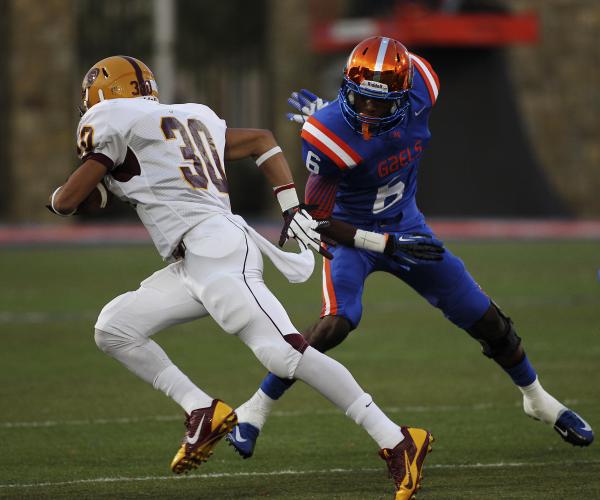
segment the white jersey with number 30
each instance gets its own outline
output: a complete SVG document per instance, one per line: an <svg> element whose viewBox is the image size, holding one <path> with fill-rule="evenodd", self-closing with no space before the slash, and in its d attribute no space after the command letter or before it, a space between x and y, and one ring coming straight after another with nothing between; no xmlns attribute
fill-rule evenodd
<svg viewBox="0 0 600 500"><path fill-rule="evenodd" d="M226 177L223 164L226 124L207 106L192 103L186 104L168 105L144 99L116 99L103 101L94 106L81 118L77 133L79 158L93 158L105 164L109 170L104 180L108 189L119 198L134 205L162 257L168 259L187 231L214 213L231 213Z"/></svg>

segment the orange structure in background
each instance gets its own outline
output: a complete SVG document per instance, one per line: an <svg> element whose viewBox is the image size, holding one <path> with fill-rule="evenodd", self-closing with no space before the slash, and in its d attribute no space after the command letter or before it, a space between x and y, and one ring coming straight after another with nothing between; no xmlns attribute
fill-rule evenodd
<svg viewBox="0 0 600 500"><path fill-rule="evenodd" d="M314 22L312 28L312 47L317 52L334 52L350 48L362 39L376 35L383 35L398 39L408 46L481 47L495 47L516 44L527 44L536 43L539 39L539 26L537 14L533 12L517 13L463 13L451 14L412 5L408 7L398 7L388 18L344 18L327 21Z"/></svg>

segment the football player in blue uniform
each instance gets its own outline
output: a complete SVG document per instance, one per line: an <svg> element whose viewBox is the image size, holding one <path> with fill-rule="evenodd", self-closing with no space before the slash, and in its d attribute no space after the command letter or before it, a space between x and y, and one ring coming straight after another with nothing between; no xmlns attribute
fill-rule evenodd
<svg viewBox="0 0 600 500"><path fill-rule="evenodd" d="M574 445L587 446L593 442L593 430L581 417L558 401L543 389L509 317L484 293L466 269L462 261L442 245L427 224L415 201L419 163L431 136L428 126L429 116L438 96L439 82L437 75L425 59L411 53L398 41L384 37L373 37L358 43L348 58L338 98L329 104L306 90L293 94L290 103L301 112L287 117L304 124L301 132L304 162L310 173L305 192L305 204L317 206L310 212L316 219L330 219L330 225L321 233L340 244L329 249L334 259L324 259L323 282L323 305L320 321L303 334L310 345L324 352L338 345L360 322L362 311L361 301L365 279L374 271L384 271L398 277L443 312L444 316L479 342L485 355L495 361L509 376L522 393L525 413L554 427L564 440ZM259 433L273 404L293 382L269 374L253 397L237 410L240 424L227 438L244 458L251 456Z"/></svg>

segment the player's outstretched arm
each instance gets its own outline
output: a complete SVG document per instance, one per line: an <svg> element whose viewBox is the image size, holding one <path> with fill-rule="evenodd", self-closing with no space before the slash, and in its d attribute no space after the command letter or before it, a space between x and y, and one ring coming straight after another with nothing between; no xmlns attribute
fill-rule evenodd
<svg viewBox="0 0 600 500"><path fill-rule="evenodd" d="M330 224L317 228L318 232L322 235L325 241L329 240L342 245L386 254L398 262L413 263L417 260L422 261L432 261L441 260L444 250L442 242L429 235L417 234L392 234L372 232L359 229L348 223L331 218L334 207L339 178L332 176L325 176L311 173L307 182L305 193L305 203L310 207L311 215L316 218L328 220Z"/></svg>
<svg viewBox="0 0 600 500"><path fill-rule="evenodd" d="M318 229L322 236L343 245L386 254L399 263L414 264L418 261L438 261L442 259L444 251L443 243L430 235L422 234L397 234L377 233L358 229L344 221L330 220L328 226Z"/></svg>
<svg viewBox="0 0 600 500"><path fill-rule="evenodd" d="M288 164L271 131L262 129L230 128L226 130L225 159L229 161L247 158L253 158L269 182L274 186L281 186L287 184L293 183L292 175Z"/></svg>
<svg viewBox="0 0 600 500"><path fill-rule="evenodd" d="M100 162L93 159L88 159L70 175L65 184L57 188L50 196L48 208L57 215L66 216L73 215L79 206L95 188L101 186L101 181L107 172L106 166Z"/></svg>
<svg viewBox="0 0 600 500"><path fill-rule="evenodd" d="M255 129L233 129L226 130L225 160L237 160L250 157L254 158L256 164L273 187L274 194L279 202L284 219L284 224L278 245L282 246L288 238L295 238L302 248L310 248L330 259L332 255L321 246L321 236L315 229L327 223L322 221L315 221L304 208L299 201L289 166L286 159L271 132L267 130Z"/></svg>

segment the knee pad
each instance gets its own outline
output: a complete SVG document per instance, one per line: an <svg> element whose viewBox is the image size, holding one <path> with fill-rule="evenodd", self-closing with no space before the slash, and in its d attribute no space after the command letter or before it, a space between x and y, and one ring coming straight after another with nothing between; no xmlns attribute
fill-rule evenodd
<svg viewBox="0 0 600 500"><path fill-rule="evenodd" d="M109 332L116 335L136 337L138 334L132 326L131 318L128 318L128 311L135 298L135 292L126 292L112 300L104 306L99 315L95 325L95 329L106 333Z"/></svg>
<svg viewBox="0 0 600 500"><path fill-rule="evenodd" d="M258 306L245 284L241 279L227 274L216 274L212 278L205 286L199 297L201 302L214 320L219 324L222 329L231 334L236 334L246 327L251 320L254 313Z"/></svg>
<svg viewBox="0 0 600 500"><path fill-rule="evenodd" d="M139 344L147 341L147 337L153 333L153 328L149 329L147 324L145 324L143 315L137 311L133 305L136 297L136 292L128 292L115 298L105 306L100 313L95 325L95 338L97 346L103 351L109 354L118 350L126 349L130 346Z"/></svg>
<svg viewBox="0 0 600 500"><path fill-rule="evenodd" d="M100 350L110 355L115 352L125 349L131 345L135 344L135 338L126 336L126 335L109 332L96 328L95 331L94 337L96 344Z"/></svg>
<svg viewBox="0 0 600 500"><path fill-rule="evenodd" d="M299 363L302 357L302 353L297 350L291 345L281 339L281 341L276 342L262 343L251 347L255 355L263 365L272 373L281 378L292 379Z"/></svg>
<svg viewBox="0 0 600 500"><path fill-rule="evenodd" d="M484 355L490 358L495 358L509 356L515 352L519 347L521 343L521 339L517 334L513 326L512 320L504 314L500 308L492 301L490 307L486 312L482 318L466 331L482 345L482 351Z"/></svg>

